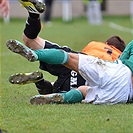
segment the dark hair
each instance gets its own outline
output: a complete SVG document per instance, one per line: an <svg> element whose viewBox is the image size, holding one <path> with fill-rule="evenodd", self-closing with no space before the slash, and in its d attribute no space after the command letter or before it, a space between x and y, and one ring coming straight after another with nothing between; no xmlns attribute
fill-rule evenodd
<svg viewBox="0 0 133 133"><path fill-rule="evenodd" d="M118 36L112 36L106 41L108 45L111 45L115 47L121 51L122 52L123 52L126 46L125 42Z"/></svg>

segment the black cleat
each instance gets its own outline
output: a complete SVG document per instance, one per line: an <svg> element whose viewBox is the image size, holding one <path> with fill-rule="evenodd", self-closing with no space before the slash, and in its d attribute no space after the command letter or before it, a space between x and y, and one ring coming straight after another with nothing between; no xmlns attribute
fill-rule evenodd
<svg viewBox="0 0 133 133"><path fill-rule="evenodd" d="M9 82L13 84L18 84L23 85L21 84L35 83L43 79L43 74L41 72L37 71L36 72L28 73L18 73L14 74L9 77Z"/></svg>
<svg viewBox="0 0 133 133"><path fill-rule="evenodd" d="M45 3L41 2L38 0L17 0L29 11L27 12L38 14L43 13L46 9Z"/></svg>

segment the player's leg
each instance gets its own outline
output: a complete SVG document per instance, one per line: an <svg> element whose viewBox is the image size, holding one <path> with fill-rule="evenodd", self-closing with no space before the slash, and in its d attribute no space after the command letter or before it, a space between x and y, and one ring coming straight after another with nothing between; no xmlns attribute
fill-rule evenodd
<svg viewBox="0 0 133 133"><path fill-rule="evenodd" d="M19 1L27 10L29 14L29 15L26 22L24 30L22 37L25 44L27 46L32 49L43 49L44 47L44 40L42 38L38 37L39 31L40 33L41 28L40 13L44 12L45 10L45 4L42 2L37 1L39 0L19 0Z"/></svg>
<svg viewBox="0 0 133 133"><path fill-rule="evenodd" d="M53 87L52 83L44 79L41 80L35 83L37 89L40 95L41 94L42 95L49 94L53 93Z"/></svg>
<svg viewBox="0 0 133 133"><path fill-rule="evenodd" d="M33 50L41 49L45 48L45 40L38 36L34 39L32 39L28 38L23 32L23 37L22 37L25 45ZM33 34L32 33L32 35L33 35Z"/></svg>
<svg viewBox="0 0 133 133"><path fill-rule="evenodd" d="M72 53L68 53L62 50L56 49L43 49L39 50L34 50L34 51L37 55L38 56L38 60L49 64L62 64L68 68L77 72L78 72L78 68L79 58L78 54Z"/></svg>
<svg viewBox="0 0 133 133"><path fill-rule="evenodd" d="M40 18L36 19L33 19L33 17L31 18L30 16L32 15L30 15L27 20L25 26L24 32L23 33L22 38L25 44L25 45L34 50L37 49L43 49L45 45L45 40L39 37L38 35L41 29L41 25Z"/></svg>
<svg viewBox="0 0 133 133"><path fill-rule="evenodd" d="M20 42L16 40L8 40L6 43L7 47L13 52L17 53L21 55L27 59L32 62L33 61L37 61L37 60L50 64L62 64L66 66L68 68L77 72L78 72L78 66L79 58L78 54L72 53L68 53L62 50L56 49L48 49L34 50L34 51L29 48Z"/></svg>
<svg viewBox="0 0 133 133"><path fill-rule="evenodd" d="M9 49L13 52L17 53L21 55L27 59L32 62L32 61L36 61L38 60L46 63L53 64L64 64L64 61L65 63L68 59L68 56L66 52L62 50L54 49L48 49L34 50L34 51L29 48L20 42L16 40L8 40L6 43L6 44L8 48Z"/></svg>
<svg viewBox="0 0 133 133"><path fill-rule="evenodd" d="M81 91L76 89L73 89L69 91L64 93L58 93L46 95L38 95L31 97L30 102L31 104L36 105L40 105L54 103L59 103L57 104L66 103L80 103L83 99L84 98Z"/></svg>

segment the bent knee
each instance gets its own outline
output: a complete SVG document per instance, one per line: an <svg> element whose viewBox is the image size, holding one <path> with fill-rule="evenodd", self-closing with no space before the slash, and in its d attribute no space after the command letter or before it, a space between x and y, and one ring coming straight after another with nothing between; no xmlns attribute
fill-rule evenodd
<svg viewBox="0 0 133 133"><path fill-rule="evenodd" d="M77 88L80 92L81 91L82 94L85 98L86 94L86 93L88 86L81 86Z"/></svg>

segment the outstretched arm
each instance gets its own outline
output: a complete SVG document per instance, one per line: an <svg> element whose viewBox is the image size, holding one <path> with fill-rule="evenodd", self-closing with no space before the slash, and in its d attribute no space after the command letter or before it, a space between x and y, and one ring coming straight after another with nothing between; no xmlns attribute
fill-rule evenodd
<svg viewBox="0 0 133 133"><path fill-rule="evenodd" d="M8 16L6 15L8 15L10 10L9 1L7 0L0 0L0 10L1 10L3 15L6 17Z"/></svg>

